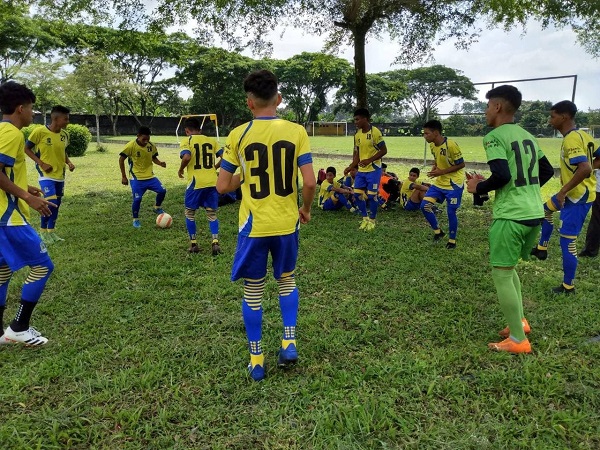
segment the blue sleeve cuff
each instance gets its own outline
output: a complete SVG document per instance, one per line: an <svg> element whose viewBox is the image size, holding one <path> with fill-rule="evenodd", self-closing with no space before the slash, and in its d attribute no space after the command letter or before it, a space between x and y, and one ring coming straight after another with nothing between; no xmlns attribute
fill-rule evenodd
<svg viewBox="0 0 600 450"><path fill-rule="evenodd" d="M593 152L593 156L596 157L600 157L600 147L599 147Z"/></svg>
<svg viewBox="0 0 600 450"><path fill-rule="evenodd" d="M33 149L35 147L35 143L31 142L33 141L27 140L26 139L25 146L25 147L29 149Z"/></svg>
<svg viewBox="0 0 600 450"><path fill-rule="evenodd" d="M297 161L298 167L300 167L304 165L312 163L312 154L310 153L306 153L308 154L304 154L298 157Z"/></svg>
<svg viewBox="0 0 600 450"><path fill-rule="evenodd" d="M458 165L464 163L464 159L462 158L454 161L454 165Z"/></svg>
<svg viewBox="0 0 600 450"><path fill-rule="evenodd" d="M385 147L385 141L382 141L377 144L377 148L381 149L384 145Z"/></svg>
<svg viewBox="0 0 600 450"><path fill-rule="evenodd" d="M588 159L586 156L582 155L580 156L579 156L569 159L569 164L574 165L584 162L588 161Z"/></svg>
<svg viewBox="0 0 600 450"><path fill-rule="evenodd" d="M15 159L9 156L4 154L0 154L0 163L1 163L8 167L13 167L15 162Z"/></svg>
<svg viewBox="0 0 600 450"><path fill-rule="evenodd" d="M237 170L237 166L225 160L222 160L221 163L221 169L233 174Z"/></svg>
<svg viewBox="0 0 600 450"><path fill-rule="evenodd" d="M191 151L187 150L184 150L180 152L180 158L184 158L182 157L187 154L191 156Z"/></svg>
<svg viewBox="0 0 600 450"><path fill-rule="evenodd" d="M222 157L223 153L224 153L224 149L222 148L221 148L216 152L216 156L218 157Z"/></svg>
<svg viewBox="0 0 600 450"><path fill-rule="evenodd" d="M121 152L120 155L121 156L125 158L128 158L128 155L124 154L126 153Z"/></svg>

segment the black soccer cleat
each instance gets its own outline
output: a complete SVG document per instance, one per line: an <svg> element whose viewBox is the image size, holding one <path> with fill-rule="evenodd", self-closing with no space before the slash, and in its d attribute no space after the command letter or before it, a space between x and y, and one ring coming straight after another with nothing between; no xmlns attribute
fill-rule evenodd
<svg viewBox="0 0 600 450"><path fill-rule="evenodd" d="M548 256L548 254L547 250L541 250L537 248L537 246L531 250L530 255L535 257L540 260L546 260Z"/></svg>
<svg viewBox="0 0 600 450"><path fill-rule="evenodd" d="M440 233L436 234L434 234L433 241L437 243L438 242L446 235L444 231L442 230L440 230Z"/></svg>
<svg viewBox="0 0 600 450"><path fill-rule="evenodd" d="M571 289L566 288L562 283L560 286L551 289L552 294L563 294L568 295L575 294L575 288L569 288Z"/></svg>

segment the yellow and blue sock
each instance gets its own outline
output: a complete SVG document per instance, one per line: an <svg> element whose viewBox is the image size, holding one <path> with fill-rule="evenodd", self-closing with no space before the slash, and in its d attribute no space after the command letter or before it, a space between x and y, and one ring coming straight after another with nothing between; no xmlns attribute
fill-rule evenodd
<svg viewBox="0 0 600 450"><path fill-rule="evenodd" d="M262 347L262 320L263 312L261 303L264 291L265 282L264 278L256 280L248 279L244 279L244 298L242 304L242 313L248 341L252 367L259 365L264 367L264 357Z"/></svg>

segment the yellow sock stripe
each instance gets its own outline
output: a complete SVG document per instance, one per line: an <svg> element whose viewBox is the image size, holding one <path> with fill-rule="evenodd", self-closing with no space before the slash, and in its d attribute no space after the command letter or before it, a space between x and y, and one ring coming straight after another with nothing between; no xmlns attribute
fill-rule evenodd
<svg viewBox="0 0 600 450"><path fill-rule="evenodd" d="M549 222L552 223L553 219L553 211L551 210L545 209L544 212L544 219Z"/></svg>
<svg viewBox="0 0 600 450"><path fill-rule="evenodd" d="M43 278L48 274L48 268L44 266L32 266L28 276L26 279L24 284L32 283L38 281Z"/></svg>
<svg viewBox="0 0 600 450"><path fill-rule="evenodd" d="M435 205L434 201L436 200L432 198L425 198L424 200L428 201L427 202L424 207L424 210L427 212L433 212L433 209Z"/></svg>
<svg viewBox="0 0 600 450"><path fill-rule="evenodd" d="M216 210L210 208L206 208L205 212L207 217L210 222L217 220L216 211Z"/></svg>
<svg viewBox="0 0 600 450"><path fill-rule="evenodd" d="M48 200L54 200L58 198L56 195L52 195L54 196L51 196L43 197Z"/></svg>
<svg viewBox="0 0 600 450"><path fill-rule="evenodd" d="M265 278L258 280L250 280L246 279L244 286L244 300L249 307L254 310L259 310L261 306L261 303L264 292L265 282Z"/></svg>
<svg viewBox="0 0 600 450"><path fill-rule="evenodd" d="M189 220L194 221L195 219L195 210L187 208L185 208L185 217Z"/></svg>
<svg viewBox="0 0 600 450"><path fill-rule="evenodd" d="M286 296L290 294L296 287L295 276L286 276L288 277L283 277L277 280L278 285L279 289L279 295Z"/></svg>
<svg viewBox="0 0 600 450"><path fill-rule="evenodd" d="M568 239L576 239L577 237L578 236L568 235L560 234L560 238L561 237Z"/></svg>
<svg viewBox="0 0 600 450"><path fill-rule="evenodd" d="M551 218L552 214L552 213L558 210L552 201L552 199L550 199L546 202L545 206L546 204L547 210L545 207L545 214L546 218L549 212Z"/></svg>
<svg viewBox="0 0 600 450"><path fill-rule="evenodd" d="M574 241L568 244L568 250L573 256L577 257L577 253L576 242Z"/></svg>
<svg viewBox="0 0 600 450"><path fill-rule="evenodd" d="M7 266L1 266L0 269L0 285L2 285L7 282L11 278L12 274L12 272L9 267L9 266L5 265Z"/></svg>

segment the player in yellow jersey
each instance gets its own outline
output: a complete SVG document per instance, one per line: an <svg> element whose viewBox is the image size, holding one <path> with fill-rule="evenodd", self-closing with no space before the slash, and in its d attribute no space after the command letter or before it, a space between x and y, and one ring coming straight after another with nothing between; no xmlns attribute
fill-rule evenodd
<svg viewBox="0 0 600 450"><path fill-rule="evenodd" d="M461 204L465 178L464 171L465 164L459 147L457 143L442 135L442 124L437 120L430 120L424 126L424 138L429 143L433 157L433 166L427 176L436 178L433 184L428 190L421 204L421 209L425 217L434 231L434 241L438 242L445 234L439 226L434 211L435 203L441 203L445 200L447 204L449 238L445 248L452 249L456 248L456 237L458 226L457 210Z"/></svg>
<svg viewBox="0 0 600 450"><path fill-rule="evenodd" d="M45 217L50 217L53 204L42 197L42 191L36 187L28 186L27 179L26 157L24 151L25 141L21 128L30 125L33 119L33 105L36 96L24 85L11 81L0 85L0 109L3 115L0 127L0 227L0 344L20 343L30 346L37 346L45 344L49 341L29 325L32 313L53 270L54 266L41 239L29 223L29 206ZM30 266L30 271L23 285L20 305L15 318L5 330L3 320L8 292L9 283L14 272L26 266Z"/></svg>
<svg viewBox="0 0 600 450"><path fill-rule="evenodd" d="M180 154L181 162L178 174L180 178L184 178L184 171L187 167L187 174L188 186L186 190L184 202L185 209L186 225L190 239L189 253L199 253L199 249L196 238L195 212L199 207L203 207L206 212L212 237L212 255L215 256L221 253L219 242L219 222L216 215L218 207L218 194L216 190L217 170L219 164L216 160L223 152L216 139L201 134L201 123L196 117L186 119L184 126L185 132L187 137L182 141Z"/></svg>
<svg viewBox="0 0 600 450"><path fill-rule="evenodd" d="M388 151L381 132L370 124L370 112L365 108L359 108L354 113L354 122L357 130L354 139L354 149L352 162L344 171L345 176L354 168L358 168L354 184L354 196L355 204L363 218L360 226L361 230L370 231L374 229L378 206L377 196L382 172L382 158ZM367 214L367 206L365 198L365 193L369 202L369 214Z"/></svg>
<svg viewBox="0 0 600 450"><path fill-rule="evenodd" d="M142 126L139 129L136 139L129 142L120 154L119 165L121 172L123 185L131 184L133 198L132 207L133 225L136 229L141 227L139 219L139 211L144 193L148 190L150 190L156 193L156 201L153 209L156 214L160 214L164 212L161 206L166 194L166 189L154 174L153 169L153 163L166 169L166 162L158 160L158 152L156 146L150 142L151 131L148 127ZM130 180L129 181L125 171L125 159L128 160Z"/></svg>
<svg viewBox="0 0 600 450"><path fill-rule="evenodd" d="M276 110L282 99L278 91L277 77L271 72L264 69L249 74L244 81L244 89L247 95L247 104L253 115L253 120L234 129L228 136L217 182L218 193L232 192L241 186L242 196L239 214L239 233L232 271L231 280L244 279L244 298L242 302L242 312L247 335L250 354L249 374L254 381L261 381L265 376L265 365L262 347L262 299L264 291L268 254L272 256L273 274L279 286L279 303L283 321L283 334L277 363L280 368L295 364L298 358L296 343L296 328L299 300L298 290L295 281L295 271L299 241L299 222L308 223L316 187L309 141L306 130L301 126L276 117ZM298 209L298 171L302 174L303 182L302 195L303 205ZM241 174L234 175L239 167Z"/></svg>
<svg viewBox="0 0 600 450"><path fill-rule="evenodd" d="M321 184L318 199L318 206L325 211L337 210L344 207L351 212L355 212L355 209L346 198L346 195L350 195L354 192L351 187L343 186L337 181L335 179L336 169L331 166L326 169L326 178Z"/></svg>
<svg viewBox="0 0 600 450"><path fill-rule="evenodd" d="M403 206L406 211L418 211L425 194L430 186L428 183L424 183L418 180L420 173L420 169L415 167L410 169L408 177L401 185L400 196L400 200Z"/></svg>
<svg viewBox="0 0 600 450"><path fill-rule="evenodd" d="M63 240L54 231L64 191L64 185L66 166L72 172L76 167L70 160L66 152L70 140L68 133L65 129L69 123L69 109L63 106L57 105L51 109L51 122L48 126L38 127L33 130L25 144L25 152L36 164L40 186L45 198L57 205L52 210L52 214L49 218L42 216L40 230L42 240L48 245Z"/></svg>
<svg viewBox="0 0 600 450"><path fill-rule="evenodd" d="M561 285L552 289L553 294L571 294L575 292L574 280L578 262L577 258L576 239L582 229L587 215L596 196L596 180L592 165L596 168L600 167L600 149L596 149L593 138L585 132L577 128L574 117L577 111L576 105L572 101L565 100L552 105L549 124L563 135L563 142L561 148L560 168L561 188L544 206L545 217L542 223L542 231L538 245L532 249L531 254L542 260L547 258L548 243L553 230L552 212L560 211L561 226L559 231L563 262L563 281Z"/></svg>

